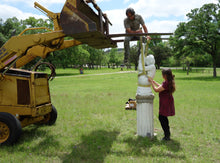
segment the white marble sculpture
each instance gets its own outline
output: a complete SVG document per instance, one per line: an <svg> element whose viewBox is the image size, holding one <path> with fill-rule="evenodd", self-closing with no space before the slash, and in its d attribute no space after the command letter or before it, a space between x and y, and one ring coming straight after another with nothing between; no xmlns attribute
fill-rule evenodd
<svg viewBox="0 0 220 163"><path fill-rule="evenodd" d="M143 96L152 95L152 91L150 86L151 86L150 82L148 81L148 77L152 78L153 79L155 75L156 71L155 62L154 56L152 55L151 54L145 57L143 54L140 54L139 58L138 71L138 82L137 95ZM143 68L143 63L145 64ZM144 62L141 60L144 59Z"/></svg>

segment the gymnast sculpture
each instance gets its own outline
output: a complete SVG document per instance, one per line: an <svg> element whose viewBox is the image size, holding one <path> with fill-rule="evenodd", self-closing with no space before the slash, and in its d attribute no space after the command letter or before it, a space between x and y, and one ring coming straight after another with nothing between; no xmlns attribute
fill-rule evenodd
<svg viewBox="0 0 220 163"><path fill-rule="evenodd" d="M155 62L154 56L150 54L151 55L145 56L142 53L139 57L138 72L138 82L137 95L144 96L148 95L152 95L151 84L148 80L148 76L149 77L153 79L155 75L156 71Z"/></svg>

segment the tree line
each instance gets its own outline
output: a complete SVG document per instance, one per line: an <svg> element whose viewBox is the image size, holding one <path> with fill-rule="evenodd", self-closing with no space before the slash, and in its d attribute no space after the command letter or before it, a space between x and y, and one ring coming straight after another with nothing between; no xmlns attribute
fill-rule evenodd
<svg viewBox="0 0 220 163"><path fill-rule="evenodd" d="M188 71L191 66L202 67L213 66L213 77L217 76L216 68L220 66L220 4L209 3L204 5L200 8L192 9L191 12L186 15L188 17L188 21L179 23L174 33L170 38L169 41L165 41L159 40L160 36L153 36L157 39L152 39L149 46L149 53L154 55L156 62L156 67L159 68L162 66L183 66ZM45 60L53 64L57 67L65 68L72 67L77 67L88 66L88 68L98 68L102 66L108 66L109 68L113 66L120 66L123 62L123 56L124 54L123 49L108 49L102 50L93 48L87 45L80 45L51 53ZM0 47L13 35L17 35L25 29L27 28L40 27L45 27L53 29L53 23L48 19L36 19L33 17L23 20L19 20L15 17L9 18L5 21L0 18ZM139 43L130 47L130 62L137 70L138 59L140 51ZM32 31L26 31L26 34L45 32L44 30L38 30ZM38 58L25 66L25 68L30 68L33 64L37 62Z"/></svg>

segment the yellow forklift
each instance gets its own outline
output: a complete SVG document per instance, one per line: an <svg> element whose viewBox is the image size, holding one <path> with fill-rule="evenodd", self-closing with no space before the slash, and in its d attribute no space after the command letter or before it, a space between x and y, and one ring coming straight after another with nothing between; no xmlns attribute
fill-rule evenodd
<svg viewBox="0 0 220 163"><path fill-rule="evenodd" d="M54 13L48 10L39 4L35 2L35 7L47 15L54 22L54 30L48 29L44 27L38 28L30 28L26 29L17 36L12 37L0 48L0 145L10 145L15 143L19 138L22 132L23 127L33 124L43 124L52 125L56 122L57 116L56 108L52 105L49 88L48 77L46 73L24 70L20 68L25 65L37 57L46 58L49 53L55 51L82 44L87 44L95 48L103 48L116 47L116 43L109 36L109 30L108 25L111 24L106 15L101 10L93 0L66 0L61 13ZM26 31L31 30L36 30L38 29L43 29L47 32L35 34L25 34ZM94 12L88 3L91 3L98 12ZM74 39L66 40L67 36L71 36Z"/></svg>

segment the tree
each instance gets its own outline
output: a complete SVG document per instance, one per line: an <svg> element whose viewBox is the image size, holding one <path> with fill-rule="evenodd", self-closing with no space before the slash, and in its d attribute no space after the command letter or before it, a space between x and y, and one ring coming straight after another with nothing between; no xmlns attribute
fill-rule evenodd
<svg viewBox="0 0 220 163"><path fill-rule="evenodd" d="M130 49L130 63L134 63L135 67L135 71L136 69L137 71L139 58L140 52L140 44L138 43L137 45L133 45Z"/></svg>
<svg viewBox="0 0 220 163"><path fill-rule="evenodd" d="M53 23L50 19L46 19L44 20L40 18L41 19L37 19L33 17L30 17L24 20L21 20L22 23L25 27L26 28L44 27L46 27L50 29L53 29ZM36 29L34 30L30 30L25 32L25 34L32 34L45 32L45 29Z"/></svg>
<svg viewBox="0 0 220 163"><path fill-rule="evenodd" d="M220 54L220 41L218 41L217 46L217 53ZM220 55L218 55L217 58L217 66L220 67Z"/></svg>
<svg viewBox="0 0 220 163"><path fill-rule="evenodd" d="M65 49L58 51L52 52L54 53L49 56L44 60L54 64L57 67L61 67L65 69L66 68L75 66L80 67L81 67L89 62L89 56L90 56L89 52L85 49L84 50L83 45L80 45L76 46Z"/></svg>
<svg viewBox="0 0 220 163"><path fill-rule="evenodd" d="M116 63L115 63L118 69L118 65L119 66L123 63L124 57L124 52L120 51L120 49L117 49Z"/></svg>
<svg viewBox="0 0 220 163"><path fill-rule="evenodd" d="M89 56L89 60L88 65L89 63L89 68L90 68L94 69L94 65L101 65L103 57L103 51L99 49L96 49L90 46L86 45L82 45L83 49L87 50L88 51L90 55Z"/></svg>
<svg viewBox="0 0 220 163"><path fill-rule="evenodd" d="M189 75L190 68L190 64L193 62L193 58L189 56L185 56L187 57L183 56L179 59L181 59L183 66L184 69L188 68L187 69L187 75Z"/></svg>
<svg viewBox="0 0 220 163"><path fill-rule="evenodd" d="M2 46L11 36L19 34L24 28L19 20L15 17L11 18L8 18L4 23L2 19L0 19L0 46Z"/></svg>
<svg viewBox="0 0 220 163"><path fill-rule="evenodd" d="M5 35L4 28L3 20L1 18L0 21L0 46L1 46L5 43L7 39Z"/></svg>
<svg viewBox="0 0 220 163"><path fill-rule="evenodd" d="M96 49L97 53L96 62L95 62L97 66L98 69L98 65L99 65L101 69L102 62L104 58L104 54L103 50L99 49Z"/></svg>
<svg viewBox="0 0 220 163"><path fill-rule="evenodd" d="M155 62L157 69L160 69L160 67L162 63L162 61L166 59L170 56L171 56L171 48L166 44L168 43L161 42L159 43L157 43L157 45L151 47L151 49L153 53L155 58Z"/></svg>
<svg viewBox="0 0 220 163"><path fill-rule="evenodd" d="M111 64L112 67L117 66L117 67L123 63L124 55L124 53L122 49L112 48L106 51L105 52L103 58L103 62L108 65L108 67L109 69Z"/></svg>
<svg viewBox="0 0 220 163"><path fill-rule="evenodd" d="M104 52L103 50L104 55L103 53L102 64L104 65L108 65L108 68L110 68L109 61L110 57L109 59L109 53L108 52Z"/></svg>
<svg viewBox="0 0 220 163"><path fill-rule="evenodd" d="M109 63L112 64L112 67L116 64L117 60L117 49L116 48L112 48L109 53Z"/></svg>
<svg viewBox="0 0 220 163"><path fill-rule="evenodd" d="M78 66L83 67L83 65L87 64L89 61L90 54L89 53L86 49L84 49L82 45L78 45L80 46L70 47L72 48L68 48L65 50L69 51L69 56L68 56L72 65L80 65Z"/></svg>
<svg viewBox="0 0 220 163"><path fill-rule="evenodd" d="M187 23L180 23L177 28L175 32L174 37L172 37L170 43L174 48L175 51L178 56L184 55L187 56L191 54L192 52L195 55L205 54L206 53L211 55L212 57L213 69L213 77L217 76L216 68L218 55L219 55L218 49L218 45L217 45L220 39L220 6L219 4L209 3L211 4L207 4L203 5L199 10L198 8L191 10L191 13L188 13L187 16L189 20Z"/></svg>

